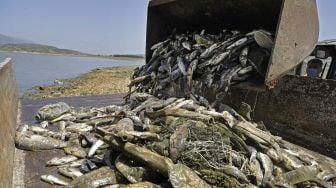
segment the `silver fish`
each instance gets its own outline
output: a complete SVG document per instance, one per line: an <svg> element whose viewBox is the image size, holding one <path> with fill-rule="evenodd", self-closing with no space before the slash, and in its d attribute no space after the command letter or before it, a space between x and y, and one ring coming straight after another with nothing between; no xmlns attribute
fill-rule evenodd
<svg viewBox="0 0 336 188"><path fill-rule="evenodd" d="M172 165L169 170L169 179L171 183L174 188L189 187L207 188L211 188L212 187L203 180L192 170L186 166L182 164L174 164L176 165Z"/></svg>
<svg viewBox="0 0 336 188"><path fill-rule="evenodd" d="M284 179L291 185L294 185L303 182L315 179L317 175L318 171L318 167L315 165L311 166L304 166L297 169L283 174Z"/></svg>
<svg viewBox="0 0 336 188"><path fill-rule="evenodd" d="M248 57L249 47L244 47L239 56L239 60L240 64L244 67L247 65L248 61Z"/></svg>
<svg viewBox="0 0 336 188"><path fill-rule="evenodd" d="M52 137L58 139L65 140L65 138L70 136L70 133L67 133L63 131L59 132L57 132L51 131L42 127L38 126L29 126L28 130L33 132L39 135L48 137Z"/></svg>
<svg viewBox="0 0 336 188"><path fill-rule="evenodd" d="M41 181L42 180L51 184L54 185L54 184L59 185L67 186L69 183L55 176L51 175L42 175L41 177Z"/></svg>
<svg viewBox="0 0 336 188"><path fill-rule="evenodd" d="M297 158L291 154L289 153L285 150L281 149L280 151L283 158L283 163L286 168L286 169L290 170L294 170L304 166L302 162Z"/></svg>
<svg viewBox="0 0 336 188"><path fill-rule="evenodd" d="M74 133L87 132L93 130L93 127L84 123L73 123L71 124L66 127L66 131Z"/></svg>
<svg viewBox="0 0 336 188"><path fill-rule="evenodd" d="M154 50L158 48L162 47L171 40L168 39L162 42L160 42L158 43L153 45L153 46L149 49Z"/></svg>
<svg viewBox="0 0 336 188"><path fill-rule="evenodd" d="M59 166L66 167L80 167L85 160L86 159L80 159L69 163L63 164L65 165L61 165Z"/></svg>
<svg viewBox="0 0 336 188"><path fill-rule="evenodd" d="M77 178L83 175L82 171L81 173L80 170L78 168L70 167L60 167L59 166L58 171L61 175L63 175L67 177L69 177L73 179Z"/></svg>
<svg viewBox="0 0 336 188"><path fill-rule="evenodd" d="M52 160L47 161L47 165L50 166L54 166L63 165L77 160L78 158L74 156L70 155L62 157L57 157L50 159Z"/></svg>
<svg viewBox="0 0 336 188"><path fill-rule="evenodd" d="M182 41L182 46L186 49L190 51L191 50L191 46L190 42L186 41L184 41L183 43Z"/></svg>
<svg viewBox="0 0 336 188"><path fill-rule="evenodd" d="M77 178L68 185L69 188L86 187L94 188L103 187L103 186L117 184L117 180L115 171L111 169L109 168L111 167L102 167L98 169L93 171L92 171Z"/></svg>
<svg viewBox="0 0 336 188"><path fill-rule="evenodd" d="M153 141L157 141L161 140L160 136L158 134L150 132L146 132L130 131L125 131L125 134L130 136L133 137L140 139Z"/></svg>
<svg viewBox="0 0 336 188"><path fill-rule="evenodd" d="M78 146L74 146L66 147L65 146L64 151L66 154L75 156L79 158L85 158L87 155L86 151L81 146L77 145Z"/></svg>
<svg viewBox="0 0 336 188"><path fill-rule="evenodd" d="M189 132L188 126L187 124L183 124L176 128L176 129L172 135L170 136L170 140L169 149L170 157L174 163L175 162L176 162L179 157L181 153L184 149L185 148Z"/></svg>
<svg viewBox="0 0 336 188"><path fill-rule="evenodd" d="M178 66L180 71L181 71L184 76L185 76L189 75L187 74L185 64L183 60L179 55L177 58L177 60Z"/></svg>
<svg viewBox="0 0 336 188"><path fill-rule="evenodd" d="M226 48L228 50L230 50L234 48L242 45L248 41L248 39L249 38L245 37L243 38L242 38L238 40Z"/></svg>
<svg viewBox="0 0 336 188"><path fill-rule="evenodd" d="M15 141L16 147L20 149L27 150L47 150L54 149L63 148L68 146L68 143L60 140L49 137L42 136L34 134L33 134L30 132L16 132Z"/></svg>
<svg viewBox="0 0 336 188"><path fill-rule="evenodd" d="M264 174L262 182L263 186L264 185L269 181L272 179L273 165L273 164L270 158L265 154L258 152L257 157L258 159L261 163L264 170Z"/></svg>
<svg viewBox="0 0 336 188"><path fill-rule="evenodd" d="M135 183L143 181L146 179L148 179L148 170L142 167L138 167L130 166L129 162L127 160L123 159L123 155L119 155L115 161L115 166L117 169L126 179L132 183Z"/></svg>
<svg viewBox="0 0 336 188"><path fill-rule="evenodd" d="M200 56L200 58L206 58L210 56L213 52L213 51L219 47L218 43L215 43L212 45L203 52Z"/></svg>
<svg viewBox="0 0 336 188"><path fill-rule="evenodd" d="M52 120L68 112L69 112L70 108L71 107L67 104L63 102L58 102L60 103L46 105L39 109L37 115L36 114L36 119L40 121L48 120Z"/></svg>
<svg viewBox="0 0 336 188"><path fill-rule="evenodd" d="M44 128L48 127L49 124L48 121L42 121L40 124L41 127Z"/></svg>
<svg viewBox="0 0 336 188"><path fill-rule="evenodd" d="M92 157L95 153L98 148L99 150L99 146L100 148L105 142L101 140L97 140L91 147L88 153L88 157Z"/></svg>
<svg viewBox="0 0 336 188"><path fill-rule="evenodd" d="M219 169L221 171L226 174L236 178L243 183L249 183L249 181L245 175L245 174L240 171L239 169L234 166L229 165L225 165Z"/></svg>
<svg viewBox="0 0 336 188"><path fill-rule="evenodd" d="M221 53L215 56L211 59L209 61L209 65L216 65L223 61L227 58L230 53L231 52L227 51L222 53Z"/></svg>

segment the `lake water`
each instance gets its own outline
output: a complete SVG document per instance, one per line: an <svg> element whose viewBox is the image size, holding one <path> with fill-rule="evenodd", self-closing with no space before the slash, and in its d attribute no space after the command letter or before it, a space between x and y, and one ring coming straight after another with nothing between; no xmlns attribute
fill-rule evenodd
<svg viewBox="0 0 336 188"><path fill-rule="evenodd" d="M89 71L96 68L108 67L125 66L131 66L142 65L144 62L128 61L123 61L107 59L100 58L80 57L61 56L45 55L26 54L20 53L16 53L0 52L0 61L2 61L6 58L9 57L13 59L19 93L22 94L29 89L35 86L40 86L53 84L55 79L63 79L75 77L81 74Z"/></svg>

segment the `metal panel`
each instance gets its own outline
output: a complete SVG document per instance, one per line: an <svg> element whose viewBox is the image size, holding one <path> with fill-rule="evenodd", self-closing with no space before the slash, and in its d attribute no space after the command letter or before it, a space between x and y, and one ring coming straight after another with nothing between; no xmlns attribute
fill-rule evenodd
<svg viewBox="0 0 336 188"><path fill-rule="evenodd" d="M243 83L232 88L231 95L225 98L225 103L238 110L242 101L248 103L254 110L251 115L255 121L263 121L269 130L273 133L283 137L287 140L292 142L309 148L330 156L336 159L336 100L336 81L315 78L294 76L285 76L279 80L279 82L273 90L268 90L259 87L251 83Z"/></svg>
<svg viewBox="0 0 336 188"><path fill-rule="evenodd" d="M265 82L267 86L272 87L275 83L276 79L283 75L295 67L303 61L313 50L318 40L319 32L319 24L317 11L316 0L285 0L279 21L276 37L275 45L268 69Z"/></svg>
<svg viewBox="0 0 336 188"><path fill-rule="evenodd" d="M6 59L4 62L0 63L0 131L0 136L1 140L0 145L1 150L0 155L0 164L1 168L0 175L0 187L12 187L13 183L12 180L13 176L14 158L14 148L15 150L14 139L18 106L18 98L17 94L16 81L14 71L12 65L13 65L10 59Z"/></svg>

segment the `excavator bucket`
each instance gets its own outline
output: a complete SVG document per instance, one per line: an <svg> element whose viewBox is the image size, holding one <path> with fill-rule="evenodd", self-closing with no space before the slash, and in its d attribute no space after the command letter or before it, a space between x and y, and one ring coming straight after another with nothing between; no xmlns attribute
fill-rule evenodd
<svg viewBox="0 0 336 188"><path fill-rule="evenodd" d="M151 52L150 47L155 44L166 39L175 28L178 32L195 31L200 31L204 29L210 33L217 33L225 29L249 31L249 30L262 29L268 30L275 33L275 43L268 67L265 80L265 84L272 87L276 80L302 62L313 50L318 40L319 28L316 0L205 0L151 0L148 7L147 30L146 57L147 63L151 56Z"/></svg>

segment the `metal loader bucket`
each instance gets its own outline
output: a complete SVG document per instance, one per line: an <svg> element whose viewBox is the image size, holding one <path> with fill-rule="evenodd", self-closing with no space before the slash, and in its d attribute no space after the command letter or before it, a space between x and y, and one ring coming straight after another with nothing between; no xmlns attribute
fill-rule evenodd
<svg viewBox="0 0 336 188"><path fill-rule="evenodd" d="M313 50L317 42L319 29L316 0L150 0L148 8L147 33L146 54L146 60L149 61L151 54L150 47L155 44L166 39L176 27L177 32L196 31L200 31L205 28L207 32L217 33L224 29L241 30L265 29L276 33L275 44L268 68L265 80L266 85L271 87L278 78L303 61Z"/></svg>

